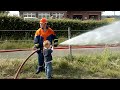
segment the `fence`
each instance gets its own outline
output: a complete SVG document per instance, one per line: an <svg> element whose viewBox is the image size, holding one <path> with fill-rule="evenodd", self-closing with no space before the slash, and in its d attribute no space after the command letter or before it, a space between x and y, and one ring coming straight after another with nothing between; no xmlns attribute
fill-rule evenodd
<svg viewBox="0 0 120 90"><path fill-rule="evenodd" d="M0 30L0 42L9 41L13 42L12 41L14 42L15 41L29 41L33 40L34 36L36 30ZM69 29L68 27L68 30L54 30L58 37L59 39L59 37L63 37L67 39L68 39L69 35L68 36ZM73 37L85 32L90 31L91 30L70 30L71 36L72 37Z"/></svg>
<svg viewBox="0 0 120 90"><path fill-rule="evenodd" d="M0 39L0 49L2 49L0 50L4 49L3 47L6 46L7 44L11 44L9 43L3 44L4 42L20 42L20 43L17 44L15 43L15 46L14 45L13 43L10 48L10 46L9 46L4 48L6 49L14 49L18 49L18 48L19 45L20 47L21 41L22 42L29 43L27 42L33 43L33 37L29 38L29 36L27 40L26 38L20 40L19 38L19 40L15 39L16 40L11 39L7 38L9 39L3 39L5 40ZM77 35L82 33L79 31L83 31L87 32L91 30L71 30L69 26L68 30L54 30L56 33L61 32L66 32L67 35L65 36L67 40L68 39L69 39L73 37L73 36L77 36ZM69 49L67 46L67 50L69 50L70 58L71 59L73 58L71 56L76 53L79 53L80 52L80 53L82 52L83 53L88 53L89 50L90 50L91 53L91 50L90 49L86 49L84 50L86 51L82 51L83 50L81 49L81 52L80 51L79 52L79 48L77 52L77 48L75 51L74 48L69 45ZM29 32L27 33L32 32L33 32L33 36L34 35L36 30L0 30L0 33L3 34L1 32L5 32L3 33L7 32L12 33L13 36L14 34L14 32L20 32L18 33L25 32ZM89 46L91 47L88 46L84 46L86 47L85 48L87 47L87 48L100 48L105 46ZM61 54L64 55L62 54L66 55L66 51L65 53L63 49L62 52L59 54ZM73 35L72 31L73 32L78 32L78 33ZM25 44L21 45L26 48ZM84 47L82 46L79 47L82 48L84 48ZM61 42L65 40L66 39L62 40L61 41ZM59 40L61 39L63 38L59 38ZM95 49L92 50L94 51L98 49L93 50ZM9 55L7 56L11 56L13 55ZM32 45L33 46L32 44L30 47L30 49ZM16 46L17 46L17 48L14 47ZM2 47L1 46L2 45L4 46ZM58 51L54 52L57 53L57 52ZM20 49L22 48L19 48L19 50ZM10 37L9 35L8 37ZM118 48L117 50L119 50ZM3 56L2 54L1 56Z"/></svg>
<svg viewBox="0 0 120 90"><path fill-rule="evenodd" d="M0 43L11 42L28 42L26 43L31 42L29 43L33 42L34 35L36 30L0 30L1 37L0 38ZM58 35L59 32L63 32L66 33L62 36L63 35L59 36L62 38L59 38L59 41L62 42L66 40L72 38L70 37L78 36L76 35L80 34L81 31L85 31L85 32L90 30L71 30L69 26L68 29L69 30L54 30L57 35ZM69 46L69 53L71 57L72 55L72 50L70 44ZM24 37L22 38L17 38L14 36L21 37L23 35L24 33ZM2 37L3 36L5 37Z"/></svg>

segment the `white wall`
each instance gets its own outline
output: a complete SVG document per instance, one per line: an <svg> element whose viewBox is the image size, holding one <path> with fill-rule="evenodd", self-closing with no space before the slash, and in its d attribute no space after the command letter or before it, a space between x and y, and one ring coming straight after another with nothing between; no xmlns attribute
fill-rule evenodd
<svg viewBox="0 0 120 90"><path fill-rule="evenodd" d="M14 16L19 16L19 11L9 11L9 14L8 15L13 16L16 15Z"/></svg>
<svg viewBox="0 0 120 90"><path fill-rule="evenodd" d="M104 11L106 12L102 12L102 16L111 15L115 15L113 14L117 15L120 15L120 11ZM115 12L115 13L114 14L114 12Z"/></svg>

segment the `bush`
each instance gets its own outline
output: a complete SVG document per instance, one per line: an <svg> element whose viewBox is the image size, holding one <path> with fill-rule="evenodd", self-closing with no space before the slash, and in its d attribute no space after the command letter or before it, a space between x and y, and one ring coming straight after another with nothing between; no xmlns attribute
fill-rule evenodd
<svg viewBox="0 0 120 90"><path fill-rule="evenodd" d="M103 19L106 20L108 22L112 22L116 20L115 18L107 18Z"/></svg>
<svg viewBox="0 0 120 90"><path fill-rule="evenodd" d="M64 19L53 19L51 20L52 19L48 20L48 24L52 29L57 30L67 30L69 26L70 27L71 27L72 30L80 30L79 33L85 33L83 32L86 32L82 30L91 30L95 28L100 27L100 26L108 24L108 22L104 20L97 21L93 20L82 21L80 20ZM25 20L19 17L14 16L14 17L12 16L0 15L0 30L37 30L39 27L39 21L35 20L37 21ZM35 37L34 36L35 31L29 32L16 32L12 31L14 32L0 32L1 39L7 39L6 37L10 38L11 37L16 39L20 39L24 37L27 37L24 35L28 35L26 36L31 38ZM67 33L69 32L57 32L57 35L60 36L67 36ZM79 32L73 32L72 35L75 34L76 34Z"/></svg>
<svg viewBox="0 0 120 90"><path fill-rule="evenodd" d="M73 19L75 20L69 19L56 19L52 20L47 20L49 21L48 24L53 28L56 30L67 30L69 26L70 27L71 27L72 30L88 30L96 28L103 25L108 24L108 22L103 20L98 21L94 20L88 20L84 21Z"/></svg>

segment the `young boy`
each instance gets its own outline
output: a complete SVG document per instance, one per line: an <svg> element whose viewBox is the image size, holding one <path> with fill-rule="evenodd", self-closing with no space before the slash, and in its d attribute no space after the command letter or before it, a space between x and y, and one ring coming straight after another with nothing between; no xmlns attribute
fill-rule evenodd
<svg viewBox="0 0 120 90"><path fill-rule="evenodd" d="M52 75L52 54L51 54L53 51L53 46L52 48L51 44L49 40L45 40L43 43L44 49L43 48L43 53L45 65L45 71L47 78L47 79L51 79L52 78L51 73Z"/></svg>

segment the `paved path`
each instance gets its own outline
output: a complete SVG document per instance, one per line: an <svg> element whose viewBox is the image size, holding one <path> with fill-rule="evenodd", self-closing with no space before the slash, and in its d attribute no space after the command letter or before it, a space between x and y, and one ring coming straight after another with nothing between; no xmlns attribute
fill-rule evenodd
<svg viewBox="0 0 120 90"><path fill-rule="evenodd" d="M8 52L0 53L0 60L5 59L9 60L10 59L15 59L13 58L17 59L15 58L20 59L24 59L28 57L32 52L33 51L18 51L14 52ZM100 53L104 51L104 48L80 48L78 49L72 49L72 54L74 55L87 54L91 54ZM53 56L53 57L62 56L67 56L69 54L69 50L67 49L54 49ZM112 52L120 52L120 47L111 47L108 49ZM36 53L30 58L37 58L37 53Z"/></svg>

